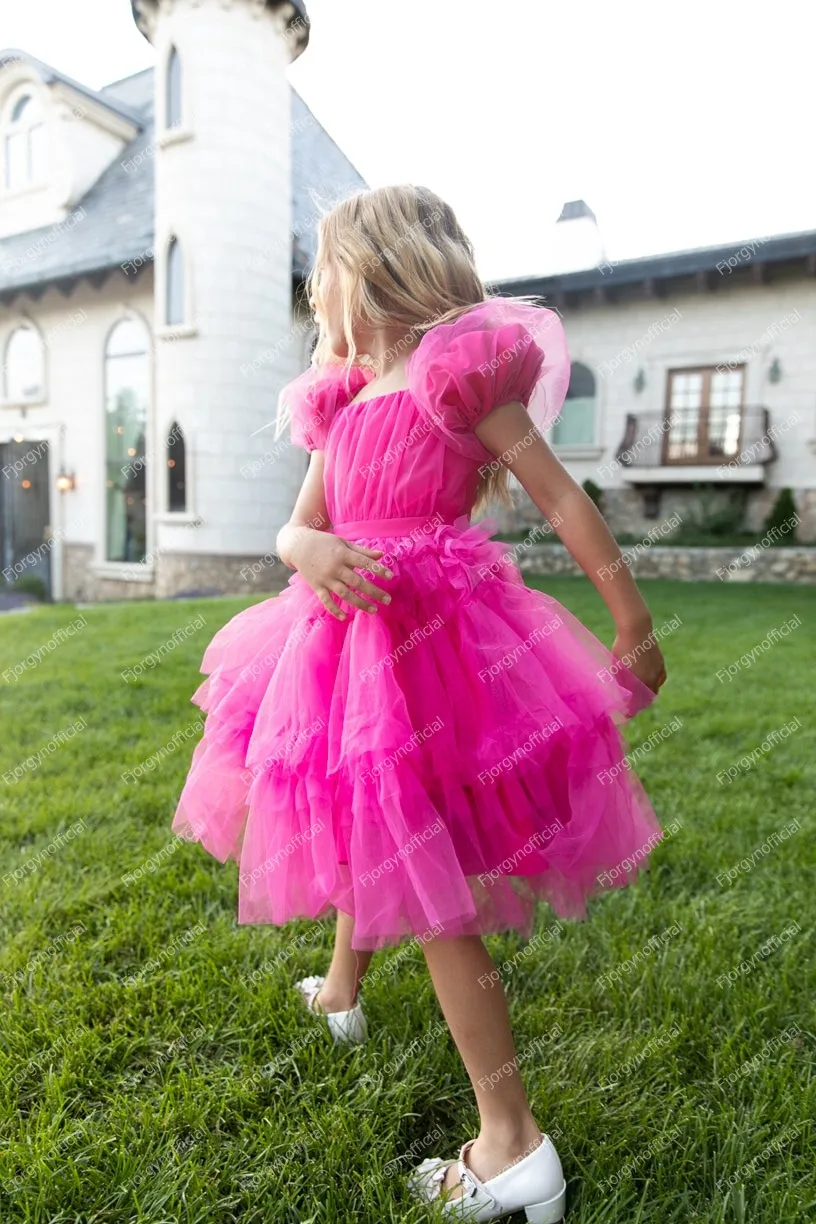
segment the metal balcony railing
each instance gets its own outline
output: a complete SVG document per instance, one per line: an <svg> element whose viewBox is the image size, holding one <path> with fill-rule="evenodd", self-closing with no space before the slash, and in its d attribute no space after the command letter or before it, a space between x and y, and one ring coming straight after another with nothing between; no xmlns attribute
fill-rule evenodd
<svg viewBox="0 0 816 1224"><path fill-rule="evenodd" d="M769 410L762 406L750 406L738 411L684 409L670 413L647 412L627 415L624 435L616 456L621 465L637 468L674 466L738 464L744 466L767 463L776 458L777 454L774 438L777 432L771 424Z"/></svg>

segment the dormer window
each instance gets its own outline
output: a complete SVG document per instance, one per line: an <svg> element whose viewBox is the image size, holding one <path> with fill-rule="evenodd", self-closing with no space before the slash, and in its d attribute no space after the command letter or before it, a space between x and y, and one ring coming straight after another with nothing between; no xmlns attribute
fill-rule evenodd
<svg viewBox="0 0 816 1224"><path fill-rule="evenodd" d="M2 121L3 137L4 185L7 190L14 191L43 182L46 175L46 135L40 102L34 93L26 92L13 98L7 107Z"/></svg>
<svg viewBox="0 0 816 1224"><path fill-rule="evenodd" d="M181 73L180 57L176 48L171 47L167 62L166 75L166 100L165 127L169 129L180 127L182 120Z"/></svg>

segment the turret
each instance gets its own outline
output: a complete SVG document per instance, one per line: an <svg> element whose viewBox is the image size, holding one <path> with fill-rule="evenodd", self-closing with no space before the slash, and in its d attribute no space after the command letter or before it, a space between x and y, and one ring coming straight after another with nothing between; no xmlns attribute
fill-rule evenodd
<svg viewBox="0 0 816 1224"><path fill-rule="evenodd" d="M292 343L291 91L285 69L308 42L308 22L301 4L286 0L133 0L134 20L156 50L155 137L149 150L155 165L155 412L148 440L150 502L156 527L153 549L159 595L172 590L208 586L236 589L246 564L271 552L278 527L286 520L301 473L289 453L270 459L270 431L254 436L274 415L279 389L301 369L303 343Z"/></svg>

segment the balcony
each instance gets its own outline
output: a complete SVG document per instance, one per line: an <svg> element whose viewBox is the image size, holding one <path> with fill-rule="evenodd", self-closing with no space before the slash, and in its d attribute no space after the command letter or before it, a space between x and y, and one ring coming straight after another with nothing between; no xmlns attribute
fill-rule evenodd
<svg viewBox="0 0 816 1224"><path fill-rule="evenodd" d="M743 484L764 484L766 465L777 457L769 410L761 405L721 414L676 410L671 414L652 412L627 415L624 436L615 457L625 470L624 479L631 484L664 485L680 485L726 481Z"/></svg>

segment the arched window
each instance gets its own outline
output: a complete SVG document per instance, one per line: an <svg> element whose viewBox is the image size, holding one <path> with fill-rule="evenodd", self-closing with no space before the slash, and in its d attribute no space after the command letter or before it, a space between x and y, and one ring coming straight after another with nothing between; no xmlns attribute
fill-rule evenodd
<svg viewBox="0 0 816 1224"><path fill-rule="evenodd" d="M555 446L592 445L596 442L596 384L594 375L588 367L579 362L573 362L571 368L571 376L564 406L560 416L553 427L552 441Z"/></svg>
<svg viewBox="0 0 816 1224"><path fill-rule="evenodd" d="M118 562L144 562L147 551L146 524L146 435L150 387L150 338L146 327L140 320L129 318L118 323L109 335L105 355L106 530L106 560Z"/></svg>
<svg viewBox="0 0 816 1224"><path fill-rule="evenodd" d="M177 511L184 512L187 506L186 487L186 445L183 432L177 422L173 422L168 434L166 446L168 481L167 504L169 511Z"/></svg>
<svg viewBox="0 0 816 1224"><path fill-rule="evenodd" d="M185 282L183 257L180 243L176 237L172 236L169 241L167 249L166 282L165 322L169 325L183 324L185 316Z"/></svg>
<svg viewBox="0 0 816 1224"><path fill-rule="evenodd" d="M11 101L3 117L3 141L4 183L7 190L18 190L44 181L46 173L46 135L40 102L34 93L26 93Z"/></svg>
<svg viewBox="0 0 816 1224"><path fill-rule="evenodd" d="M180 125L182 121L181 72L181 64L180 57L176 48L172 46L168 57L166 71L166 94L165 127L169 129Z"/></svg>
<svg viewBox="0 0 816 1224"><path fill-rule="evenodd" d="M23 324L12 332L7 343L4 356L3 393L5 400L14 403L37 402L43 399L45 390L44 349L42 340L36 329L28 324Z"/></svg>

